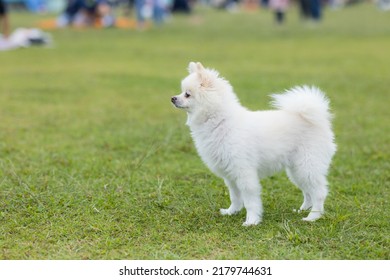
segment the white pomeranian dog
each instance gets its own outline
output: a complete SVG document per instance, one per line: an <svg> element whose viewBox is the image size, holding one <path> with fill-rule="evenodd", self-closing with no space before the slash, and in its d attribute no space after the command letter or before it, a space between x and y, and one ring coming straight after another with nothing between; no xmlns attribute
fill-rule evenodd
<svg viewBox="0 0 390 280"><path fill-rule="evenodd" d="M204 68L201 63L190 62L188 70L189 74L181 83L182 93L171 98L171 102L178 108L184 109L188 116L186 123L189 127L198 152L205 164L218 176L223 178L229 190L231 204L229 208L220 210L222 215L232 215L246 208L246 220L244 226L256 225L261 222L263 212L260 179L285 169L289 179L302 190L304 199L299 211L312 209L304 221L314 221L320 218L324 212L324 203L328 192L327 181L327 172L336 149L331 124L332 115L329 111L329 101L318 88L305 86L293 88L282 94L274 94L272 104L277 109L266 111L251 111L241 105L230 84L215 70Z"/></svg>

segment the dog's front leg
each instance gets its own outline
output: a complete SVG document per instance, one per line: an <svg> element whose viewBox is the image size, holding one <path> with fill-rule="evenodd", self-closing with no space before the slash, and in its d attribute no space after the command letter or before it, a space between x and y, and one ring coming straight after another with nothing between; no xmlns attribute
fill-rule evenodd
<svg viewBox="0 0 390 280"><path fill-rule="evenodd" d="M247 175L236 182L240 191L243 202L247 212L246 216L246 220L243 224L243 226L247 226L256 225L260 223L262 219L263 210L261 198L260 196L261 192L261 186L257 176L252 174Z"/></svg>
<svg viewBox="0 0 390 280"><path fill-rule="evenodd" d="M225 183L229 190L229 192L231 203L230 207L227 209L220 209L220 213L223 215L232 215L238 213L243 207L243 200L242 200L240 191L237 186L235 182L231 180L225 179Z"/></svg>

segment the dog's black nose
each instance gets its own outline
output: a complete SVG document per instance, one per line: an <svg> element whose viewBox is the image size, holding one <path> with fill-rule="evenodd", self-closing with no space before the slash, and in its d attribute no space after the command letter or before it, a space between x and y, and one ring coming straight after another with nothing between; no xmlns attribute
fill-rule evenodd
<svg viewBox="0 0 390 280"><path fill-rule="evenodd" d="M174 103L177 101L177 96L176 98L175 96L171 98L171 102Z"/></svg>

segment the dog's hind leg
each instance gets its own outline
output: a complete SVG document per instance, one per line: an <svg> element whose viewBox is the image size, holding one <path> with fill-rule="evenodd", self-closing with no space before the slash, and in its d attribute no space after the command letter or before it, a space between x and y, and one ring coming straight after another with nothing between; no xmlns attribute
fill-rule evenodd
<svg viewBox="0 0 390 280"><path fill-rule="evenodd" d="M288 176L292 182L298 186L302 190L304 198L303 204L302 204L298 212L311 209L311 211L307 217L302 220L309 221L314 221L318 219L323 215L324 211L324 204L328 191L327 185L327 181L325 175L318 174L318 172L314 172L308 168L289 168L287 171Z"/></svg>
<svg viewBox="0 0 390 280"><path fill-rule="evenodd" d="M288 177L293 184L300 188L303 194L304 201L298 211L298 212L302 212L303 211L308 210L312 207L312 203L310 193L305 189L300 186L302 185L297 183L298 179L299 181L298 175L289 168L286 169ZM295 208L294 211L296 211Z"/></svg>
<svg viewBox="0 0 390 280"><path fill-rule="evenodd" d="M310 212L308 216L302 220L306 221L314 221L320 218L324 213L324 203L328 192L325 178L322 178L324 179L320 181L325 181L325 183L322 183L314 188L312 190L310 194L312 203L312 207Z"/></svg>
<svg viewBox="0 0 390 280"><path fill-rule="evenodd" d="M229 190L229 192L231 203L230 207L227 209L220 209L220 213L223 215L232 215L238 213L243 207L243 202L241 196L240 190L237 187L236 183L233 181L226 179L225 178L225 183L227 186Z"/></svg>
<svg viewBox="0 0 390 280"><path fill-rule="evenodd" d="M313 206L310 193L305 191L302 191L303 193L304 200L301 206L298 211L298 213L302 212L303 211L309 210Z"/></svg>

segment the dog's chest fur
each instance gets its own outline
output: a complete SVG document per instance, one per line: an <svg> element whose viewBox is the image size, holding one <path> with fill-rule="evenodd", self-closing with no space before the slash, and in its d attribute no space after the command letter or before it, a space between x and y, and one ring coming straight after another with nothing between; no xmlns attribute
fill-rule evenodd
<svg viewBox="0 0 390 280"><path fill-rule="evenodd" d="M227 120L223 119L222 120L205 123L200 126L191 127L191 134L198 152L204 162L216 175L224 177L229 174L233 167L234 159L237 155L234 146L231 135L232 133L226 124Z"/></svg>

